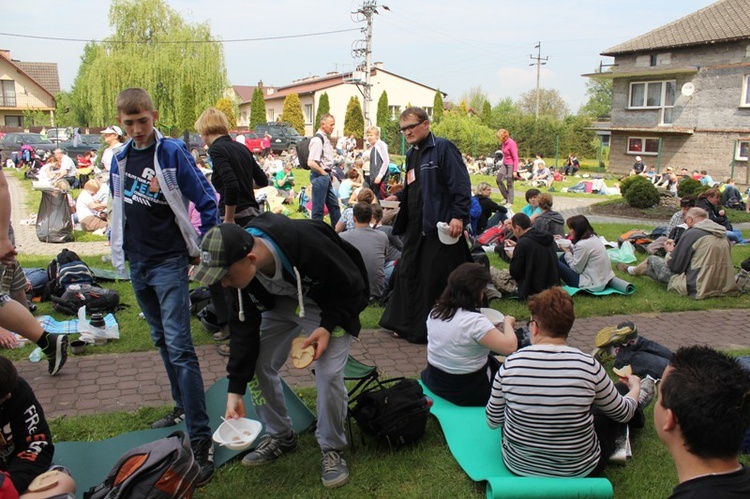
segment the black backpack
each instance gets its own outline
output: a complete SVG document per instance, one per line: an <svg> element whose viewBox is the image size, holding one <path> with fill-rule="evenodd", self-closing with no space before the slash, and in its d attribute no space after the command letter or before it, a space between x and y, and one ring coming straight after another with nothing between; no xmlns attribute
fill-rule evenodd
<svg viewBox="0 0 750 499"><path fill-rule="evenodd" d="M309 156L309 144L311 140L315 137L319 137L323 143L325 142L323 136L316 133L312 138L305 138L297 144L297 155L301 169L311 170L308 164Z"/></svg>
<svg viewBox="0 0 750 499"><path fill-rule="evenodd" d="M163 499L191 497L195 487L194 483L200 472L200 468L193 455L188 438L183 431L175 431L167 437L143 445L129 451L120 457L102 483L93 487L83 494L84 499Z"/></svg>
<svg viewBox="0 0 750 499"><path fill-rule="evenodd" d="M376 387L360 394L352 400L357 403L352 410L352 415L363 432L374 436L379 444L386 444L389 448L394 449L418 441L424 435L428 416L430 412L428 400L418 382L413 379L389 380L397 383L387 388Z"/></svg>
<svg viewBox="0 0 750 499"><path fill-rule="evenodd" d="M81 260L79 256L73 251L64 248L47 266L47 273L48 281L43 295L43 299L50 299L52 296L61 297L70 284L91 285L95 284L95 278L93 273L87 264Z"/></svg>
<svg viewBox="0 0 750 499"><path fill-rule="evenodd" d="M50 295L50 298L53 303L52 307L56 311L70 315L77 315L80 307L85 306L87 313L102 312L115 312L126 306L120 304L120 296L117 290L102 288L85 284L83 285L72 285L65 290L61 296Z"/></svg>

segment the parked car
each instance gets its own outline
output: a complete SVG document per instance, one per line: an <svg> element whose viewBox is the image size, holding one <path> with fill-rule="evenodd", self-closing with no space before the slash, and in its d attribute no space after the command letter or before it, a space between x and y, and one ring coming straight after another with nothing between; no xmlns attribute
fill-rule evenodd
<svg viewBox="0 0 750 499"><path fill-rule="evenodd" d="M78 160L77 157L82 155L91 150L99 150L102 145L102 137L98 134L81 134L81 143L75 146L74 147L72 138L60 143L59 148L63 149L77 165Z"/></svg>
<svg viewBox="0 0 750 499"><path fill-rule="evenodd" d="M12 159L17 163L17 154L20 150L21 144L26 144L31 145L36 151L53 151L57 146L40 134L36 133L7 133L0 141L0 160L4 165L7 159Z"/></svg>
<svg viewBox="0 0 750 499"><path fill-rule="evenodd" d="M286 150L291 151L296 150L296 146L304 137L299 134L289 123L281 122L269 122L264 125L259 125L255 127L254 131L259 137L263 137L266 132L271 136L271 148L274 153L280 153Z"/></svg>
<svg viewBox="0 0 750 499"><path fill-rule="evenodd" d="M207 152L204 141L199 133L189 133L189 137L187 145L188 149L193 157L197 160L200 158L204 158L207 156ZM176 138L184 142L184 135Z"/></svg>
<svg viewBox="0 0 750 499"><path fill-rule="evenodd" d="M69 134L67 128L51 128L46 131L46 136L51 142L56 144L64 142L69 139Z"/></svg>

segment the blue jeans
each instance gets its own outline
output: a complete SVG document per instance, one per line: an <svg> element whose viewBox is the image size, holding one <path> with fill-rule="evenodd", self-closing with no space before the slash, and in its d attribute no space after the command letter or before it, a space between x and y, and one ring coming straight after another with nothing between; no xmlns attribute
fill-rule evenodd
<svg viewBox="0 0 750 499"><path fill-rule="evenodd" d="M311 216L312 220L318 220L322 221L324 216L324 206L328 207L331 224L334 228L341 215L340 207L338 197L332 187L331 178L328 174L324 176L312 170L310 174L311 186L312 211Z"/></svg>
<svg viewBox="0 0 750 499"><path fill-rule="evenodd" d="M619 348L615 361L615 367L620 368L626 365L631 365L634 374L644 377L648 374L655 379L661 379L666 368L670 360L672 353L669 349L651 340L646 339L645 337L639 336L633 345L624 345Z"/></svg>
<svg viewBox="0 0 750 499"><path fill-rule="evenodd" d="M558 268L560 277L565 284L572 287L578 288L580 281L580 275L571 269L564 257L564 253L560 257L558 261Z"/></svg>
<svg viewBox="0 0 750 499"><path fill-rule="evenodd" d="M188 264L186 256L179 256L154 265L130 261L130 277L137 301L150 328L150 332L153 342L160 352L170 384L172 396L176 407L184 409L186 418L186 424L191 440L212 437L206 407L203 381L197 356L193 344L190 325L188 272Z"/></svg>

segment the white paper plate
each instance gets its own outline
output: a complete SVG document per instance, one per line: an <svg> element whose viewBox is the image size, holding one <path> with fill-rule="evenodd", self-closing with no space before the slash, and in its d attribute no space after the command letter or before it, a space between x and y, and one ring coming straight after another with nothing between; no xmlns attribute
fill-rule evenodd
<svg viewBox="0 0 750 499"><path fill-rule="evenodd" d="M504 315L500 312L494 309L490 308L480 308L480 312L489 320L494 324L499 324L503 323L504 319Z"/></svg>
<svg viewBox="0 0 750 499"><path fill-rule="evenodd" d="M242 434L238 436L236 431L232 429L226 421L222 423L213 434L213 439L217 444L222 445L222 444L230 450L239 451L245 450L251 446L257 438L262 430L262 423L256 420L244 418L230 420L231 424ZM239 440L235 439L239 436Z"/></svg>

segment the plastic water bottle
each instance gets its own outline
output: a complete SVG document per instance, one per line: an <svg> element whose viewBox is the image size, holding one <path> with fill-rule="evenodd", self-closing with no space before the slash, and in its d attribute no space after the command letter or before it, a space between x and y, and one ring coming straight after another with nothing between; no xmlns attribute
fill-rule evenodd
<svg viewBox="0 0 750 499"><path fill-rule="evenodd" d="M38 347L33 350L29 356L29 360L32 362L38 362L42 360L44 356L44 355L40 347Z"/></svg>

